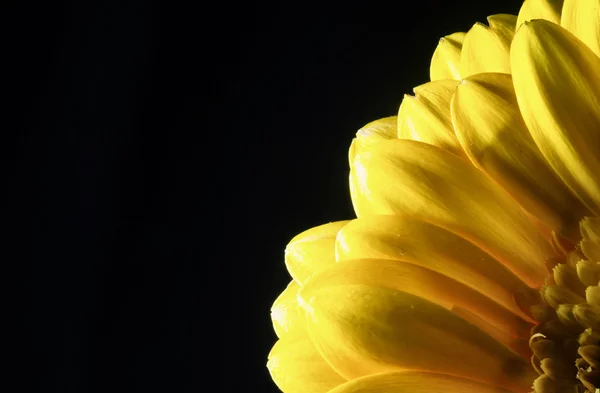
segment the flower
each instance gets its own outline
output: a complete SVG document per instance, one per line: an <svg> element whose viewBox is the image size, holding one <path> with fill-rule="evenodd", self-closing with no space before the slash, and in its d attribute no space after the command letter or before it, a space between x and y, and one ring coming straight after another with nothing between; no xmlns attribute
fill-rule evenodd
<svg viewBox="0 0 600 393"><path fill-rule="evenodd" d="M270 313L278 339L271 351L267 365L275 383L286 393L429 392L596 392L600 385L600 55L600 1L594 0L526 0L518 15L490 15L489 26L477 23L466 33L456 33L441 39L431 61L431 81L414 89L415 96L404 96L398 115L374 121L359 130L350 148L350 190L357 219L320 225L296 236L286 247L285 262L293 280L275 302Z"/></svg>

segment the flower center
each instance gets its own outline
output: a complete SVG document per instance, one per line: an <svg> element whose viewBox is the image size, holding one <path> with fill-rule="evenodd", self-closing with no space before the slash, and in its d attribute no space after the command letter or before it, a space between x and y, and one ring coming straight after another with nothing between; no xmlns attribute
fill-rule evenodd
<svg viewBox="0 0 600 393"><path fill-rule="evenodd" d="M563 256L546 264L550 273L546 280L545 286L540 289L540 302L531 307L531 314L540 323L531 330L529 346L533 353L531 360L533 367L540 375L534 382L533 387L536 393L587 392L595 393L600 386L600 287L598 286L600 277L600 263L596 262L596 252L600 251L600 220L585 218L581 225L583 241L564 252Z"/></svg>

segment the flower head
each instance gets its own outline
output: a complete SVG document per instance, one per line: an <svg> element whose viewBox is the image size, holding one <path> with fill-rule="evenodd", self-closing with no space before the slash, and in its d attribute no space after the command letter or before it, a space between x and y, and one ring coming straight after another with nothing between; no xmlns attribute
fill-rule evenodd
<svg viewBox="0 0 600 393"><path fill-rule="evenodd" d="M526 0L518 15L490 15L487 25L476 23L467 33L455 33L441 39L431 61L430 82L414 88L414 96L405 95L397 115L376 121L359 130L350 148L350 191L357 219L322 225L297 235L286 248L285 261L293 280L275 302L271 313L278 339L269 356L268 367L275 382L285 393L426 392L595 392L600 386L600 62L600 1L596 0Z"/></svg>

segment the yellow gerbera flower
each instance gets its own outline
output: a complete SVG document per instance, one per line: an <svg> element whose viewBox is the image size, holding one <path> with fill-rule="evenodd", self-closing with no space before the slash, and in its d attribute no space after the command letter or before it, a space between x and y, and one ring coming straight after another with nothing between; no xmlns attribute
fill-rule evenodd
<svg viewBox="0 0 600 393"><path fill-rule="evenodd" d="M350 148L350 191L357 219L326 224L298 234L286 247L285 262L293 280L275 302L271 313L278 340L270 352L268 366L274 381L284 393L429 392L469 393L534 392L596 392L600 385L600 55L600 0L526 0L518 15L490 15L489 26L477 23L469 31L443 37L433 55L430 72L431 81L414 89L415 96L405 96L397 115L373 122L360 129Z"/></svg>

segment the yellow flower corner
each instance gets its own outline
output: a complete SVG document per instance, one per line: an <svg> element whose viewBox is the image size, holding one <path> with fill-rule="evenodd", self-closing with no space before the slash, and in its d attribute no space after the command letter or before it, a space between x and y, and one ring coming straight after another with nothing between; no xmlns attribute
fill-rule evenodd
<svg viewBox="0 0 600 393"><path fill-rule="evenodd" d="M293 280L272 305L271 315L277 338L266 364L275 383L285 393L429 393L434 392L457 393L600 393L600 0L525 0L518 15L491 15L487 24L475 23L470 29L443 37L432 55L429 82L414 88L414 95L405 95L397 114L370 123L358 131L349 151L351 197L357 219L330 223L306 231L293 238L285 250L285 263Z"/></svg>

